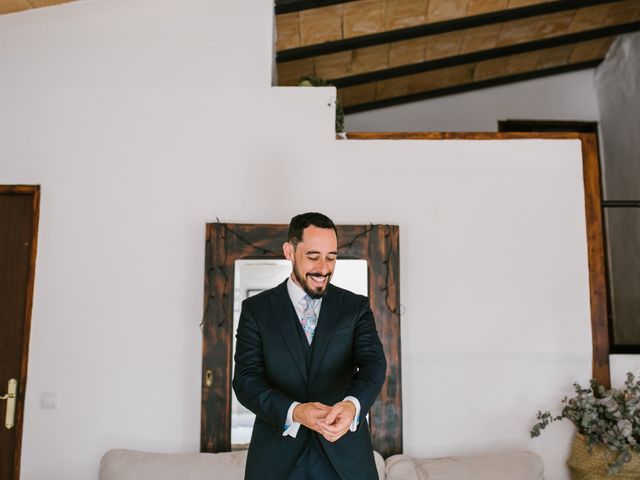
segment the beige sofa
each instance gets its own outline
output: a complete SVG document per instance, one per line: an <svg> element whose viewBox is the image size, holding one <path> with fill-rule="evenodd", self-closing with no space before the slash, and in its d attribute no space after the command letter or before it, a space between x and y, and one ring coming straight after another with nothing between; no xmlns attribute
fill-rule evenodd
<svg viewBox="0 0 640 480"><path fill-rule="evenodd" d="M528 452L514 452L477 456L430 459L419 459L406 455L395 455L385 460L375 451L376 464L380 480L544 480L542 460L535 454ZM151 453L120 449L107 451L101 460L99 480L243 480L246 451L214 454L203 453L181 454L167 454Z"/></svg>

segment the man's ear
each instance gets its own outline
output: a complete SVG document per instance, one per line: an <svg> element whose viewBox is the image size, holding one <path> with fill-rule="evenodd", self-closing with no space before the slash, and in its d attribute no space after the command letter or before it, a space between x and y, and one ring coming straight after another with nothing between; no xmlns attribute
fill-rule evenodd
<svg viewBox="0 0 640 480"><path fill-rule="evenodd" d="M294 252L295 250L293 246L290 242L285 242L283 245L283 252L286 259L290 260L294 260Z"/></svg>

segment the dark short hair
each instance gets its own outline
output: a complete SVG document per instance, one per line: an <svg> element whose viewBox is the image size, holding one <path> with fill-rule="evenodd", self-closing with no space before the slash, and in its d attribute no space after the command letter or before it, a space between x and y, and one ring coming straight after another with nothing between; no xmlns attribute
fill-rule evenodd
<svg viewBox="0 0 640 480"><path fill-rule="evenodd" d="M325 215L317 212L309 212L294 216L290 221L288 233L288 241L295 247L302 239L303 233L306 228L310 226L314 226L320 228L333 229L337 237L337 230L335 225L331 219Z"/></svg>

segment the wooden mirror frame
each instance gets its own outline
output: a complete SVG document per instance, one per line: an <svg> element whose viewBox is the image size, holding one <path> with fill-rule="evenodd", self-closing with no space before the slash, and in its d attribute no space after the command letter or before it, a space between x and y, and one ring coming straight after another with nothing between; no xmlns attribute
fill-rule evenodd
<svg viewBox="0 0 640 480"><path fill-rule="evenodd" d="M239 259L258 258L282 258L282 244L286 241L288 225L210 223L206 229L205 273L203 332L203 351L201 407L201 452L223 452L231 450L231 383L233 366L232 351L233 340L234 278L235 261ZM381 393L370 411L369 422L374 449L385 457L402 452L402 414L400 340L399 263L399 230L397 225L338 225L339 257L367 260L369 273L369 299L387 361L387 377Z"/></svg>

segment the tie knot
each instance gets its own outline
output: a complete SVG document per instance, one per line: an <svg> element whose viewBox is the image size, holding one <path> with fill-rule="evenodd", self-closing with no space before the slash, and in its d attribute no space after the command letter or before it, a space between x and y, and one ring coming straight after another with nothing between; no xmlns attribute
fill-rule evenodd
<svg viewBox="0 0 640 480"><path fill-rule="evenodd" d="M315 307L318 301L318 299L313 298L307 294L303 298L304 303L306 308Z"/></svg>

